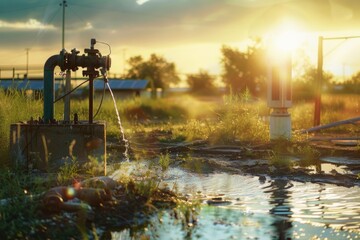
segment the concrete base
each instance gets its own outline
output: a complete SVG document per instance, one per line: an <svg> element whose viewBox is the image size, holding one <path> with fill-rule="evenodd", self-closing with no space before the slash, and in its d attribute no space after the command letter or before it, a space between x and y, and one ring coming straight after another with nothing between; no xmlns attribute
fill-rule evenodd
<svg viewBox="0 0 360 240"><path fill-rule="evenodd" d="M17 123L10 126L10 155L13 165L28 168L33 168L48 172L56 171L67 161L74 158L81 164L88 162L90 158L94 158L104 166L104 175L106 175L106 128L105 123L99 123L91 124L87 123L71 124L29 124Z"/></svg>
<svg viewBox="0 0 360 240"><path fill-rule="evenodd" d="M286 112L286 113L273 112L270 116L270 140L283 139L288 139L288 141L291 137L291 118L290 114Z"/></svg>

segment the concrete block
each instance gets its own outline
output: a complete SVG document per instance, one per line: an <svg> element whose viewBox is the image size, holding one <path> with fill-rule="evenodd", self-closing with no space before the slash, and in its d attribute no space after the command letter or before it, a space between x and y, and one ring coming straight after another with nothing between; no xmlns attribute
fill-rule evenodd
<svg viewBox="0 0 360 240"><path fill-rule="evenodd" d="M104 174L106 174L106 127L105 123L95 123L91 124L87 123L71 124L31 124L18 123L10 125L10 152L11 160L14 166L18 166L37 169L48 172L55 171L67 161L74 158L81 164L89 162L91 157L97 159L104 167Z"/></svg>

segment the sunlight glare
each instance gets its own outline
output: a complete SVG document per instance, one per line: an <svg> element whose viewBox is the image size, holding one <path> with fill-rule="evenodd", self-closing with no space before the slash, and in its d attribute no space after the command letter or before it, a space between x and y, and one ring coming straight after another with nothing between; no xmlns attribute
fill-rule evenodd
<svg viewBox="0 0 360 240"><path fill-rule="evenodd" d="M271 35L271 47L274 48L274 51L288 52L292 52L299 48L301 44L304 40L304 38L303 34L295 24L291 23L284 23L274 31Z"/></svg>

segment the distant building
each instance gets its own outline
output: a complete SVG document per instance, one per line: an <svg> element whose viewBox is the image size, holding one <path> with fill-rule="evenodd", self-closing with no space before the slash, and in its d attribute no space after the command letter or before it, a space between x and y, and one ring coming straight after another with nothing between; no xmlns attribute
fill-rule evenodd
<svg viewBox="0 0 360 240"><path fill-rule="evenodd" d="M125 80L113 79L109 79L109 85L111 89L114 94L116 99L125 99L137 97L141 97L150 98L150 91L147 89L149 82L148 80ZM95 96L99 96L101 95L104 88L104 82L102 81L94 81L94 86ZM110 94L108 90L106 90L106 95L109 96Z"/></svg>
<svg viewBox="0 0 360 240"><path fill-rule="evenodd" d="M0 79L0 88L4 89L5 91L9 91L13 90L22 91L28 96L32 96L36 98L40 98L38 97L41 96L44 86L44 82L42 79L30 80L26 79L22 80L18 80ZM60 87L60 83L56 81L54 87L56 92L59 91Z"/></svg>

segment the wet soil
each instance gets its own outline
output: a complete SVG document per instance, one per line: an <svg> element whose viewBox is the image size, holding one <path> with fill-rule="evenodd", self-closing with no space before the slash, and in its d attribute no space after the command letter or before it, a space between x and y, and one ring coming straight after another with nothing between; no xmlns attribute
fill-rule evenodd
<svg viewBox="0 0 360 240"><path fill-rule="evenodd" d="M200 172L209 171L249 174L257 176L261 179L271 178L275 179L282 178L301 182L324 183L335 184L339 186L351 187L360 185L360 147L356 144L346 144L345 140L342 144L332 140L316 141L293 142L285 141L278 141L267 143L259 143L239 141L220 145L213 144L208 141L200 140L189 142L176 142L172 141L171 132L159 131L155 131L150 133L137 135L132 141L132 153L138 153L140 152L148 158L157 158L160 153L164 154L167 153L171 155L173 160L173 164L195 169ZM274 157L280 160L280 164L275 160L271 161Z"/></svg>
<svg viewBox="0 0 360 240"><path fill-rule="evenodd" d="M324 183L347 187L360 186L360 180L358 176L360 169L359 146L350 146L336 145L330 141L303 142L299 143L282 142L260 143L238 141L231 143L215 145L208 141L200 140L190 142L174 140L169 132L156 131L149 133L136 135L130 140L131 158L140 155L142 159L156 162L161 154L169 154L171 167L179 167L202 174L223 172L246 175L258 176L260 183L272 179L280 179L301 182ZM39 216L31 231L27 233L27 239L36 239L40 238L47 239L112 239L111 232L119 232L124 229L129 229L131 236L140 236L154 215L161 209L173 209L180 201L187 202L183 198L166 189L158 189L150 196L145 196L135 191L135 186L120 184L112 192L112 199L89 207L84 206L83 211L68 211L48 212L39 205ZM108 142L107 148L110 153L108 164L116 163L123 152L123 145L114 139ZM283 161L280 165L274 161L274 157ZM330 164L332 169L324 169ZM217 202L218 198L210 200Z"/></svg>

